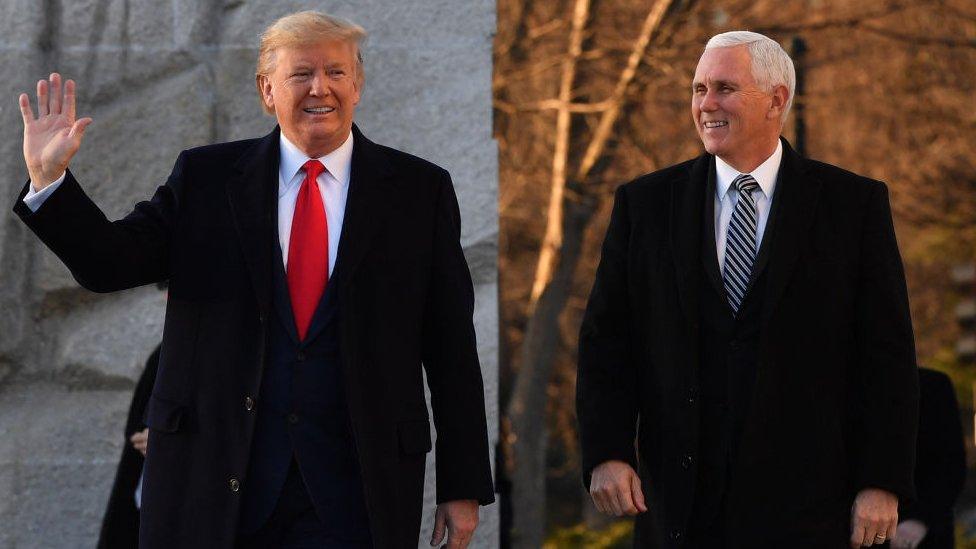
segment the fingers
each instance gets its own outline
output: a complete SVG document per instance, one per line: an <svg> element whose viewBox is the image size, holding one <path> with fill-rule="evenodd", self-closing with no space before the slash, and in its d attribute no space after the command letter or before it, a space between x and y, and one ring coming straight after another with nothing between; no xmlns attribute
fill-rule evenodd
<svg viewBox="0 0 976 549"><path fill-rule="evenodd" d="M22 93L19 97L19 104L21 112L25 126L34 120L34 115L30 105L29 97L26 93Z"/></svg>
<svg viewBox="0 0 976 549"><path fill-rule="evenodd" d="M645 499L642 491L640 478L635 475L632 478L632 485L631 490L635 506L638 512L642 513L647 511Z"/></svg>
<svg viewBox="0 0 976 549"><path fill-rule="evenodd" d="M850 540L850 545L852 549L857 549L863 546L865 539L866 533L866 529L862 526L855 526L852 532Z"/></svg>
<svg viewBox="0 0 976 549"><path fill-rule="evenodd" d="M74 120L76 113L76 98L75 93L76 85L74 81L69 78L65 83L63 110L64 114L68 117L69 120Z"/></svg>
<svg viewBox="0 0 976 549"><path fill-rule="evenodd" d="M37 84L37 99L38 117L49 115L48 90L48 84L47 80L40 80Z"/></svg>
<svg viewBox="0 0 976 549"><path fill-rule="evenodd" d="M444 510L441 506L438 506L435 513L435 522L430 543L431 547L436 546L443 541L446 528L446 514Z"/></svg>
<svg viewBox="0 0 976 549"><path fill-rule="evenodd" d="M86 117L76 121L72 126L69 132L68 137L72 139L80 140L84 135L85 130L88 126L93 121L90 117Z"/></svg>
<svg viewBox="0 0 976 549"><path fill-rule="evenodd" d="M60 73L51 73L49 78L50 84L49 113L56 115L62 114L62 83Z"/></svg>
<svg viewBox="0 0 976 549"><path fill-rule="evenodd" d="M593 501L594 505L600 513L608 515L609 511L605 497L603 493L591 489L590 494Z"/></svg>

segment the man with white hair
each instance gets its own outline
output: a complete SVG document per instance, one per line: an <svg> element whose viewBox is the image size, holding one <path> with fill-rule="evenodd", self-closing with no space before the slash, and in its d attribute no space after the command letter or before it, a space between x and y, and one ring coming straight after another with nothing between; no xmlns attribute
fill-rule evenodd
<svg viewBox="0 0 976 549"><path fill-rule="evenodd" d="M884 184L798 155L780 135L793 97L795 76L791 59L776 42L758 33L730 32L712 37L700 59L692 85L691 114L706 153L698 158L644 176L618 188L597 274L581 328L577 401L584 480L599 511L618 516L636 515L636 546L676 548L834 548L882 545L896 532L898 501L911 498L918 397L913 338L905 281Z"/></svg>
<svg viewBox="0 0 976 549"><path fill-rule="evenodd" d="M424 491L425 457L432 445L424 388L425 370L436 429L437 509L431 546L446 539L449 548L466 548L478 523L478 506L493 501L482 380L475 343L472 282L461 247L458 205L449 173L429 162L369 141L352 122L364 80L360 47L366 32L356 24L318 12L301 12L278 19L262 35L255 81L264 111L275 116L279 125L265 137L184 150L167 182L124 219L110 223L86 195L67 167L91 118L75 119L75 86L55 73L38 84L36 118L25 93L19 98L25 126L24 154L30 178L14 210L89 290L107 292L169 279L169 294L159 368L144 420L150 431L142 494L140 546L146 548L417 548Z"/></svg>

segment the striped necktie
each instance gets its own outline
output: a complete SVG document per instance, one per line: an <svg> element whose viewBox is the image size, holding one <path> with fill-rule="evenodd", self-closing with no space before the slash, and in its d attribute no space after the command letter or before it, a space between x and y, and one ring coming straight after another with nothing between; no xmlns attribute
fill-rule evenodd
<svg viewBox="0 0 976 549"><path fill-rule="evenodd" d="M760 187L751 175L741 174L731 184L740 193L728 226L723 278L727 297L733 310L737 313L745 296L756 255L757 211L756 205L751 193Z"/></svg>

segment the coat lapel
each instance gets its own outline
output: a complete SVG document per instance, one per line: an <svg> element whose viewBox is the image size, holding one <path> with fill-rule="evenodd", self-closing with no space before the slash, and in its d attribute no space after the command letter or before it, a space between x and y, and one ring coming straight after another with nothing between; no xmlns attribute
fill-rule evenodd
<svg viewBox="0 0 976 549"><path fill-rule="evenodd" d="M775 224L768 256L761 259L767 263L768 277L762 308L762 324L766 324L774 311L794 269L799 251L811 226L817 206L821 182L807 175L805 161L792 149L787 141L783 139L783 158L777 178L777 186L774 200Z"/></svg>
<svg viewBox="0 0 976 549"><path fill-rule="evenodd" d="M671 191L671 220L670 237L676 271L679 300L684 311L686 318L693 328L697 326L699 315L699 282L703 255L701 249L703 212L708 173L713 161L709 155L703 155L693 163L689 173L689 178L673 181Z"/></svg>
<svg viewBox="0 0 976 549"><path fill-rule="evenodd" d="M265 319L270 311L272 284L272 252L276 230L274 226L276 214L279 153L279 130L277 126L271 133L261 139L238 160L234 167L236 173L227 180L226 191L246 264L251 278L260 312Z"/></svg>
<svg viewBox="0 0 976 549"><path fill-rule="evenodd" d="M381 148L366 138L354 124L353 128L354 142L350 180L345 212L336 263L332 277L343 288L352 277L369 247L371 239L382 225L388 211L396 201L394 194L395 186L394 172Z"/></svg>
<svg viewBox="0 0 976 549"><path fill-rule="evenodd" d="M707 277L718 294L725 300L726 295L718 261L715 234L715 208L716 184L716 171L714 167L714 157L710 156L706 171L706 178L707 182L703 199L704 214L702 220L702 229L701 241L702 259Z"/></svg>

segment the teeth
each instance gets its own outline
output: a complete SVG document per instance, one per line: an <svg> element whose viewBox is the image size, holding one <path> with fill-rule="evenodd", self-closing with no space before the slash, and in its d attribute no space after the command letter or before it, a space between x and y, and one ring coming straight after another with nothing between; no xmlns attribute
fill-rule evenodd
<svg viewBox="0 0 976 549"><path fill-rule="evenodd" d="M725 126L728 124L726 121L709 121L704 123L705 128L714 128L718 127Z"/></svg>
<svg viewBox="0 0 976 549"><path fill-rule="evenodd" d="M324 114L335 111L333 107L316 107L314 108L308 108L304 109L305 112L315 114Z"/></svg>

